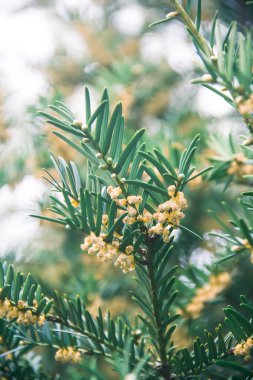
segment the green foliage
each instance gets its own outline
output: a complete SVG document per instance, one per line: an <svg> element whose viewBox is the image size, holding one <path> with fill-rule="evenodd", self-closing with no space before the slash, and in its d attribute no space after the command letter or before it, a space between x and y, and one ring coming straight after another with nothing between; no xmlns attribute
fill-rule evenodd
<svg viewBox="0 0 253 380"><path fill-rule="evenodd" d="M78 297L73 301L56 293L52 313L46 315L47 322L40 328L34 325L18 327L14 320L10 321L1 320L0 329L1 327L2 344L9 349L0 359L4 357L5 372L17 367L7 360L9 354L15 355L17 360L36 345L47 346L54 348L67 347L74 347L84 355L102 355L123 375L130 373L138 374L142 379L153 379L156 371L161 378L170 372L178 377L198 375L211 366L214 374L219 366L229 368L231 372L246 374L252 374L251 367L245 366L232 360L233 348L237 343L243 342L253 335L253 307L245 297L241 297L241 307L245 315L230 306L224 309L225 317L225 325L229 332L224 335L224 328L220 324L215 330L216 337L206 330L204 340L197 337L193 343L193 352L185 348L181 349L174 347L171 337L176 328L175 321L179 316L171 314L170 310L176 297L177 292L171 290L174 282L175 267L170 268L167 272L163 273L170 258L170 251L166 253L165 249L159 250L159 244L152 247L160 253L156 255L152 254L147 258L152 260L152 266L148 267L149 273L140 264L137 269L138 283L144 293L140 296L134 293L133 297L144 313L145 317L139 316L143 323L142 330L135 332L129 324L120 319L112 320L109 311L104 318L100 309L96 318L91 315ZM89 374L94 373L98 379L102 376L97 370L85 367ZM5 276L11 271L16 277L18 272L14 272L11 266L4 270ZM5 295L5 300L12 300L11 293ZM150 342L144 337L148 333ZM28 289L33 288L29 282ZM150 346L151 342L153 348L150 352ZM136 341L136 334L140 335ZM22 338L23 345L19 345ZM161 361L157 363L157 356ZM118 366L121 362L120 370Z"/></svg>
<svg viewBox="0 0 253 380"><path fill-rule="evenodd" d="M175 280L174 274L175 274L177 267L175 266L168 270L166 270L170 256L170 247L163 247L161 241L152 244L152 249L146 257L147 262L147 268L141 265L137 266L137 281L141 290L141 295L133 293L133 298L137 303L146 317L140 316L144 325L147 329L154 349L153 355L160 357L159 369L162 374L166 374L170 366L169 362L174 350L171 340L171 336L176 328L175 322L179 316L178 314L172 315L171 308L177 296L177 291L172 290Z"/></svg>
<svg viewBox="0 0 253 380"><path fill-rule="evenodd" d="M52 159L59 176L60 182L48 172L50 182L53 186L54 191L62 193L62 201L52 195L51 198L56 204L50 207L51 211L63 217L55 219L39 215L40 218L64 224L69 228L82 230L87 234L94 233L99 237L102 227L106 232L105 241L111 242L115 231L124 235L119 247L123 252L128 244L133 244L138 276L141 287L145 284L144 294L140 296L135 292L133 298L145 313L146 317L140 317L148 331L154 348L152 359L162 361L157 368L159 373L164 374L170 369L169 361L173 351L170 339L176 327L173 323L180 315L171 315L170 309L176 299L176 292L171 291L175 279L173 275L175 268L167 270L172 240L165 244L160 237L149 237L147 227L141 222L126 226L122 221L127 214L127 207L118 206L107 194L108 185L119 186L124 196L141 195L142 199L139 212L146 210L153 213L158 205L168 200L168 186L174 185L177 192L181 191L188 182L205 173L209 168L193 176L196 168L191 165L199 140L198 134L177 161L178 169L174 168L161 151L156 149L152 152L145 152L145 144L137 144L145 130L138 130L123 150L123 135L124 121L120 104L116 106L109 121L109 103L107 91L103 92L100 105L91 113L89 92L85 88L86 126L77 120L59 120L43 112L41 115L46 117L49 123L69 132L74 138L78 135L72 131L74 127L85 136L79 143L86 150L82 151L79 145L68 144L85 155L88 160L89 176L84 190L77 168L71 161L69 165L61 157ZM64 324L93 340L92 345L85 348L89 354L99 353L106 356L107 350L113 349L119 354L127 344L130 334L120 321L118 327L108 313L106 331L101 324L103 320L101 312L95 321L86 309L82 311L80 300L74 305L72 301L65 301L57 296L57 302L60 307L57 312ZM132 339L131 362L136 363L136 355L140 358L146 353L143 339L136 349ZM108 226L103 226L102 214L108 214ZM116 219L118 207L126 212ZM62 108L53 107L63 117ZM85 330L82 321L82 312L85 315ZM149 176L148 181L142 180L143 176ZM155 174L155 170L159 172L161 179ZM77 201L75 208L71 200ZM64 136L64 141L70 143L68 139ZM193 233L184 227L180 225L179 227ZM63 138L61 134L57 133L58 137Z"/></svg>
<svg viewBox="0 0 253 380"><path fill-rule="evenodd" d="M222 228L222 233L216 232L211 233L216 236L220 237L226 241L227 243L226 249L221 258L218 262L222 262L228 259L235 258L241 258L245 256L244 252L251 253L251 261L252 259L252 249L253 245L252 232L253 228L251 224L251 220L253 205L251 196L252 196L251 192L246 192L245 195L249 195L251 197L247 198L244 196L239 199L241 214L241 216L234 212L233 207L232 207L223 201L223 206L230 218L229 220L229 224L224 223L217 215L213 214L214 219L215 218Z"/></svg>
<svg viewBox="0 0 253 380"><path fill-rule="evenodd" d="M198 135L194 138L189 146L182 154L177 163L178 169L173 167L169 161L160 150L156 149L152 152L145 152L145 144L140 145L139 141L144 133L144 129L137 131L123 150L124 122L122 115L122 108L120 104L115 107L109 121L109 101L107 91L103 92L100 104L95 111L91 113L89 92L85 88L86 102L86 125L75 119L70 122L69 117L72 113L68 110L68 116L66 120L58 119L44 112L40 112L41 116L45 117L49 123L71 134L74 139L76 136L84 138L79 139L79 145L61 134L54 132L59 137L86 157L88 161L89 174L84 188L76 165L72 161L68 165L62 157L56 158L51 156L54 166L59 176L60 181L55 178L48 172L48 181L52 184L54 191L63 193L64 204L58 197L50 196L55 203L48 209L61 217L54 218L43 216L31 215L35 217L65 225L67 229L81 230L88 234L92 230L98 237L102 224L102 213L116 212L116 208L106 194L106 186L119 186L124 196L140 194L143 198L141 210L146 209L150 212L154 212L153 204L157 206L168 199L167 187L175 184L177 191L181 191L187 183L208 171L211 167L193 175L196 169L190 165L200 139ZM113 224L109 223L108 240L116 229L122 229L122 217ZM55 111L62 116L62 107L52 106ZM158 171L162 178L162 182L157 176L154 170ZM149 177L148 181L142 178L147 176ZM73 201L77 203L77 207L73 205ZM153 165L148 166L147 161ZM109 220L114 219L113 215ZM68 109L65 105L64 110Z"/></svg>
<svg viewBox="0 0 253 380"><path fill-rule="evenodd" d="M55 179L48 171L49 180L55 192L62 193L62 198L51 196L55 204L49 208L54 213L60 215L57 219L42 216L38 217L62 224L68 228L80 230L89 235L92 231L96 236L100 236L101 230L106 231L105 241L111 243L115 232L120 233L124 236L119 247L123 252L127 245L133 244L137 278L139 289L133 293L133 298L142 311L140 318L142 324L139 340L135 340L132 327L121 320L112 321L109 311L105 319L100 309L96 319L91 315L77 296L76 301L55 294L54 315L47 318L47 322L41 330L30 327L29 334L23 332L22 338L33 344L46 345L53 347L74 347L86 355L101 355L107 358L114 367L116 362L128 360L127 372L138 368L139 376L145 379L153 378L155 373L162 378L166 378L169 372L178 376L190 376L201 373L212 367L228 367L233 371L250 371L231 361L222 359L231 356L231 347L253 335L251 322L231 307L225 309L227 327L230 332L224 336L224 327L218 326L216 330L216 338L206 330L204 342L198 337L193 343L193 353L187 349L178 349L173 343L172 336L177 326L175 322L179 316L174 310L177 291L173 289L175 282L176 266L170 266L170 260L173 238L165 244L160 236L151 237L142 221L126 226L122 220L127 214L127 208L119 205L107 195L107 186L118 186L125 197L132 195L141 195L142 202L139 210L141 214L145 209L154 214L157 207L168 199L167 187L174 184L176 191L182 191L188 182L210 169L210 167L197 174L191 164L199 139L198 134L177 161L177 168L166 158L160 150L145 151L145 144L138 143L145 130L138 131L123 149L124 123L121 105L117 105L109 118L109 103L107 91L103 92L100 104L94 112L91 111L89 93L86 88L86 125L75 119L73 114L63 105L50 107L65 119L58 119L44 112L40 114L46 117L48 122L69 133L73 139L78 139L78 144L58 132L54 133L88 159L88 176L85 187L74 162L67 164L63 158L51 156L59 179ZM231 137L227 150L227 169L236 151L235 144ZM87 373L94 374L99 379L101 375L98 370L86 367ZM242 233L251 235L244 222L240 221ZM102 214L108 214L108 226L103 225ZM219 178L217 166L210 177ZM126 212L117 218L117 209L122 209ZM179 225L184 230L189 230Z"/></svg>
<svg viewBox="0 0 253 380"><path fill-rule="evenodd" d="M186 349L179 350L173 359L176 370L180 374L190 376L194 374L198 374L205 370L206 367L213 366L213 377L216 372L218 374L216 366L228 367L230 371L229 374L232 375L233 371L252 376L252 371L251 366L247 367L235 362L229 358L233 352L232 347L237 343L243 342L253 335L252 314L252 307L249 302L245 297L241 297L241 308L247 311L247 317L230 306L224 309L224 312L226 316L225 322L230 332L224 337L221 324L215 330L215 337L206 330L205 333L205 338L203 341L197 337L193 344L193 351L191 352ZM219 374L220 378L226 379L226 375ZM229 359L226 360L220 360L225 357Z"/></svg>
<svg viewBox="0 0 253 380"><path fill-rule="evenodd" d="M175 12L169 13L165 19L157 23L166 22L176 18L181 20L185 25L186 29L191 37L197 52L204 66L203 71L204 73L202 77L194 79L192 83L198 83L216 93L232 106L247 116L246 124L252 134L252 119L250 116L251 111L240 111L240 105L245 100L249 99L252 93L252 64L253 60L252 45L252 31L246 29L242 32L238 31L237 23L234 20L230 25L225 35L222 34L220 22L218 16L218 12L215 14L211 29L209 39L206 39L200 32L202 22L201 21L201 1L198 1L195 19L190 16L191 9L193 5L191 0L188 0L185 9L178 0L172 1L170 2Z"/></svg>
<svg viewBox="0 0 253 380"><path fill-rule="evenodd" d="M28 352L34 349L34 344L28 343L24 345L24 341L20 341L20 338L17 337L18 332L14 326L10 327L9 324L2 320L1 319L0 328L1 336L3 340L0 347L3 352L0 357L0 375L5 379L11 380L16 379L32 380L36 378L40 380L53 380L58 378L53 376L47 371L45 372L40 361L40 357L36 356L32 352Z"/></svg>
<svg viewBox="0 0 253 380"><path fill-rule="evenodd" d="M41 286L36 284L31 277L29 273L25 278L23 274L18 271L15 272L12 265L7 266L0 264L0 281L1 293L0 298L2 302L6 299L10 300L12 306L18 307L18 301L21 300L26 304L26 308L32 310L35 315L38 315L42 313L46 314L50 311L52 304L52 300L48 300L48 298L44 297L41 291Z"/></svg>
<svg viewBox="0 0 253 380"><path fill-rule="evenodd" d="M216 330L217 337L213 338L212 334L206 332L206 339L204 343L198 338L193 342L194 350L192 354L186 349L177 349L173 344L172 335L176 328L175 321L180 316L172 311L177 292L172 290L175 280L176 267L169 266L173 238L168 243L164 243L161 237L149 237L144 227L135 225L128 227L122 223L122 216L115 220L118 204L108 198L104 189L106 184L119 185L124 195L142 195L141 210L147 209L153 212L158 205L166 201L168 197L166 186L174 185L177 191L182 191L185 185L190 181L195 170L191 164L200 136L195 137L192 142L179 159L177 172L161 151L145 152L143 144L139 149L137 144L144 131L137 132L124 149L118 147L113 131L122 125L121 106L116 106L109 121L109 110L107 92L104 92L99 106L95 112L91 114L88 90L86 90L86 104L87 126L79 128L81 123L72 120L71 112L66 113L66 107L50 107L65 117L66 121L58 120L46 114L51 124L56 125L74 135L77 127L80 134L84 134L91 147L85 158L92 158L89 163L90 175L86 189L83 188L77 166L72 162L68 165L63 158L51 157L59 176L60 182L49 173L49 180L55 191L62 193L62 201L51 195L55 204L49 209L62 217L57 219L42 217L87 233L94 232L98 237L101 232L103 213L108 212L108 223L106 239L111 242L115 230L124 234L120 247L122 251L134 239L137 280L141 293L134 291L133 298L144 314L139 316L143 324L141 334L148 334L149 339L141 337L136 342L131 326L119 319L115 321L110 317L110 313L104 318L100 309L96 318L91 315L78 297L74 301L56 293L53 314L47 315L52 303L41 297L40 288L33 285L29 275L24 282L19 272L15 275L11 265L5 273L2 269L2 300L9 298L17 303L20 297L31 305L35 297L38 304L39 312L45 311L47 321L42 328L31 326L21 328L17 336L32 345L40 345L54 347L73 347L85 355L102 355L109 359L112 364L127 357L128 362L127 371L134 371L136 367L143 378L151 378L155 372L162 377L166 377L169 372L174 371L178 375L189 375L200 372L220 359L228 355L233 341L240 342L253 334L250 322L232 308L225 309L226 323L232 332L224 339L220 325ZM107 166L100 170L101 175L94 174L97 166L102 164ZM144 172L150 177L147 183L141 179ZM123 172L127 180L123 181L119 174ZM222 361L220 366L228 366L229 362ZM156 176L154 169L160 173L161 179ZM90 128L96 120L95 131ZM245 233L245 224L240 224ZM112 178L108 177L108 172L113 174ZM111 159L106 156L109 150ZM147 166L148 161L153 167ZM74 207L72 200L76 203ZM98 379L100 375L96 372Z"/></svg>
<svg viewBox="0 0 253 380"><path fill-rule="evenodd" d="M214 167L209 177L210 180L215 180L221 182L225 182L225 187L227 187L232 181L242 183L246 183L250 181L250 177L246 175L248 173L245 169L250 168L253 159L252 150L248 147L244 145L238 145L233 136L229 134L229 139L221 143L221 136L211 135L209 141L209 145L211 149L215 150L216 155L209 158L212 163Z"/></svg>
<svg viewBox="0 0 253 380"><path fill-rule="evenodd" d="M98 252L122 259L120 266L124 273L135 269L136 288L132 291L132 298L138 309L138 322L124 318L112 318L109 310L106 314L99 308L96 316L89 311L78 295L74 300L56 291L53 301L42 295L40 286L33 282L30 275L26 277L11 266L0 265L0 309L1 315L0 332L7 349L0 357L3 361L4 371L18 378L15 371L24 368L32 374L36 371L29 363L20 364L27 352L38 346L53 349L63 362L76 363L81 372L88 378L100 380L106 378L95 361L84 361L89 357L105 358L121 380L136 379L150 380L159 379L251 378L253 374L251 347L246 351L247 355L236 353L236 346L244 347L248 339L253 337L253 306L246 297L241 297L240 312L233 306L224 307L225 320L212 331L212 327L191 341L190 336L187 347L178 346L174 341L175 334L180 331L178 306L184 311L184 300L197 293L196 288L200 284L208 289L207 279L214 271L212 265L205 271L185 265L173 252L177 244L177 233L189 232L195 237L202 238L192 229L180 224L186 204L183 192L189 183L201 176L224 183L226 189L232 181L246 184L252 180L252 176L240 171L241 165L252 165L251 137L239 147L232 134L225 144L213 136L209 144L218 151L219 155L209 159L214 166L197 172L194 163L198 161L195 154L201 137L197 134L182 152L172 147L168 155L160 148L148 148L144 136L144 129L137 130L131 138L127 140L121 102L111 108L107 90L103 91L98 107L92 110L89 90L85 87L85 123L78 119L69 108L59 101L49 107L52 113L42 112L38 113L52 126L59 129L52 133L85 158L86 178L73 161L67 162L61 157L51 156L56 175L47 170L45 179L52 185L50 215L31 216L65 226L66 230L76 231L90 241L83 249L99 258ZM190 16L192 9L192 2L188 0L184 8L178 0L171 0L173 11L166 18L155 23L160 24L178 17L184 24L204 65L204 76L193 81L203 85L222 97L242 114L250 133L253 127L250 112L242 112L241 105L252 98L252 40L250 31L239 32L237 24L232 22L226 34L222 35L220 23L216 12L208 40L201 35L203 2L198 0L194 17ZM252 257L253 245L251 218L253 208L252 197L253 193L250 189L240 198L241 216L228 204L223 205L231 219L228 226L214 211L213 216L220 225L223 231L212 233L228 243L218 264L249 250ZM158 220L165 204L167 208L165 222ZM11 352L15 359L14 365L7 358ZM173 212L177 213L173 221L168 221ZM10 317L10 308L14 308L14 317ZM132 212L134 220L126 221ZM101 266L108 258L104 256L101 260ZM192 289L187 289L187 284L194 284ZM44 379L39 370L37 377ZM145 222L145 213L150 215ZM34 318L43 316L43 321ZM72 358L66 355L71 352Z"/></svg>

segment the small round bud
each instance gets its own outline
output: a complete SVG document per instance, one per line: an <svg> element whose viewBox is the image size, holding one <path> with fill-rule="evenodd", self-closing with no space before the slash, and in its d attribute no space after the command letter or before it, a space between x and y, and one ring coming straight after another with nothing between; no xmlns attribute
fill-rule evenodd
<svg viewBox="0 0 253 380"><path fill-rule="evenodd" d="M74 121L73 119L72 125L78 128L82 128L83 124L82 121L81 121L77 119L75 119Z"/></svg>
<svg viewBox="0 0 253 380"><path fill-rule="evenodd" d="M126 178L121 178L120 181L121 183L125 183L126 182Z"/></svg>
<svg viewBox="0 0 253 380"><path fill-rule="evenodd" d="M113 158L109 157L107 158L107 162L110 166L111 165L113 160L111 159Z"/></svg>
<svg viewBox="0 0 253 380"><path fill-rule="evenodd" d="M86 131L89 129L88 125L82 125L81 130L85 132Z"/></svg>
<svg viewBox="0 0 253 380"><path fill-rule="evenodd" d="M68 223L65 227L66 230L71 230L70 224L69 226Z"/></svg>
<svg viewBox="0 0 253 380"><path fill-rule="evenodd" d="M208 74L204 74L201 78L203 82L210 83L212 83L214 80L212 76L213 75Z"/></svg>
<svg viewBox="0 0 253 380"><path fill-rule="evenodd" d="M235 98L235 104L237 105L241 103L244 99L243 96L239 96Z"/></svg>
<svg viewBox="0 0 253 380"><path fill-rule="evenodd" d="M176 11L174 11L169 13L164 17L168 20L169 20L173 18L178 16L179 13Z"/></svg>
<svg viewBox="0 0 253 380"><path fill-rule="evenodd" d="M81 140L85 143L91 142L90 141L90 139L88 138L84 138Z"/></svg>
<svg viewBox="0 0 253 380"><path fill-rule="evenodd" d="M210 57L210 58L213 63L216 63L218 61L218 57L213 55Z"/></svg>
<svg viewBox="0 0 253 380"><path fill-rule="evenodd" d="M104 156L100 153L97 153L96 156L96 158L100 159Z"/></svg>
<svg viewBox="0 0 253 380"><path fill-rule="evenodd" d="M136 374L132 373L127 374L124 378L124 380L137 380L137 378Z"/></svg>
<svg viewBox="0 0 253 380"><path fill-rule="evenodd" d="M135 337L140 337L142 335L142 331L139 329L135 329L137 330L132 331L132 335Z"/></svg>
<svg viewBox="0 0 253 380"><path fill-rule="evenodd" d="M247 146L253 145L253 137L252 139L248 139L244 141L243 141L242 145Z"/></svg>
<svg viewBox="0 0 253 380"><path fill-rule="evenodd" d="M236 91L240 93L243 93L245 89L242 85L238 85L236 86L235 87Z"/></svg>
<svg viewBox="0 0 253 380"><path fill-rule="evenodd" d="M112 179L116 179L117 178L117 174L113 173L112 175L111 173L111 177Z"/></svg>
<svg viewBox="0 0 253 380"><path fill-rule="evenodd" d="M234 252L239 252L243 250L243 247L234 245L234 246L231 247L231 251Z"/></svg>
<svg viewBox="0 0 253 380"><path fill-rule="evenodd" d="M104 164L100 164L102 165L99 165L99 169L101 170L105 170L108 169L108 166Z"/></svg>
<svg viewBox="0 0 253 380"><path fill-rule="evenodd" d="M184 180L185 176L183 173L180 173L178 176L178 181L180 181L180 182Z"/></svg>

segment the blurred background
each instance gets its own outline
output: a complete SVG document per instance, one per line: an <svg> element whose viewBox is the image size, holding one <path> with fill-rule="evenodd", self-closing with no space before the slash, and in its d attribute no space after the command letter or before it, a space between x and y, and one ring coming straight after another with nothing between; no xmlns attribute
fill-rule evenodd
<svg viewBox="0 0 253 380"><path fill-rule="evenodd" d="M122 101L129 138L135 129L147 128L147 138L165 151L170 157L170 148L179 153L197 132L201 132L201 144L196 165L199 170L209 164L209 157L217 153L214 144L208 142L212 133L223 139L231 132L238 135L243 127L242 121L228 104L207 89L190 84L190 80L198 75L200 62L182 24L176 21L149 29L149 24L164 17L170 10L166 0L0 0L0 186L0 258L14 262L26 272L30 271L44 284L44 288L50 295L55 288L71 295L79 293L94 313L100 304L106 309L109 303L113 315L126 314L134 319L135 308L128 295L132 283L131 276L124 276L109 263L101 265L94 259L81 254L80 247L83 235L67 231L50 223L42 223L28 214L48 214L50 187L42 178L43 168L50 169L49 150L77 163L85 180L86 164L82 158L51 134L51 129L35 113L57 100L62 100L82 119L84 115L84 85L88 86L92 94L92 100L94 107L104 87L108 88L112 103ZM224 249L222 241L207 236L207 232L218 228L216 222L206 212L210 208L221 214L220 201L226 199L232 202L244 184L238 171L238 191L227 190L224 194L224 183L216 184L199 180L192 183L187 194L190 206L185 225L206 237L204 244L190 235L179 235L177 240L178 260L183 268L197 267L208 279L210 265L215 261L215 255ZM236 16L242 28L252 22L252 12L245 6L244 1L221 1L205 0L203 4L203 33L208 33L215 11L219 8L224 28ZM182 330L178 338L179 343L187 344L187 334L195 335L208 321L208 311L196 325L192 320L187 322L188 329ZM228 289L216 302L220 311L221 305L238 301L233 289ZM64 371L53 362L51 366L52 371ZM71 370L72 377L78 379L78 370ZM195 285L192 280L186 284L194 289ZM219 312L213 324L220 320ZM245 273L238 270L235 276Z"/></svg>

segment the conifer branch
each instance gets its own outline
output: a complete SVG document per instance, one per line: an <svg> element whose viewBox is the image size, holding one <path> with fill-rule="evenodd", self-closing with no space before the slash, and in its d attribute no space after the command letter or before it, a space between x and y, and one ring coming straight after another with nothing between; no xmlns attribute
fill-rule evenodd
<svg viewBox="0 0 253 380"><path fill-rule="evenodd" d="M214 54L212 50L209 46L206 41L203 37L199 32L191 17L188 14L184 8L179 2L178 0L169 0L171 4L174 8L178 15L182 20L189 32L191 36L194 36L194 38L197 43L197 44L204 54L205 54L210 57Z"/></svg>

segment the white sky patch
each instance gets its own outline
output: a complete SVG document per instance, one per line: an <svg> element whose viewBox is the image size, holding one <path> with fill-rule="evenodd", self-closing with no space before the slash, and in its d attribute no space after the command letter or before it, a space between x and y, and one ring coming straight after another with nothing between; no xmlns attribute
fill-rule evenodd
<svg viewBox="0 0 253 380"><path fill-rule="evenodd" d="M123 8L113 14L112 21L113 25L122 33L126 34L127 35L135 35L139 33L144 25L145 21L145 8L138 4L131 3L128 5L126 4Z"/></svg>
<svg viewBox="0 0 253 380"><path fill-rule="evenodd" d="M143 125L147 128L149 136L152 137L152 136L156 137L157 135L157 131L161 129L162 124L160 120L156 118L151 116L146 116L143 121Z"/></svg>
<svg viewBox="0 0 253 380"><path fill-rule="evenodd" d="M233 112L233 108L221 97L210 90L204 87L199 87L199 90L197 95L196 100L195 106L197 111L201 114L205 116L223 117L228 115L232 113Z"/></svg>
<svg viewBox="0 0 253 380"><path fill-rule="evenodd" d="M70 60L82 60L85 56L89 54L88 48L83 38L70 26L67 29L66 26L58 24L58 31L55 31L55 33L60 33L61 37L61 39L58 43L60 47L61 45L66 51L66 52L70 58Z"/></svg>
<svg viewBox="0 0 253 380"><path fill-rule="evenodd" d="M65 19L69 19L69 13L78 13L79 16L84 18L86 20L92 20L98 22L102 21L103 17L103 10L101 5L99 6L95 1L87 0L56 0L54 4L54 7L59 15Z"/></svg>
<svg viewBox="0 0 253 380"><path fill-rule="evenodd" d="M50 27L50 18L47 17L46 12L35 9L27 9L21 12L10 14L2 12L3 7L0 12L0 53L1 57L0 66L1 83L5 94L5 101L3 109L7 116L13 116L20 115L28 105L35 103L39 95L46 95L48 87L44 74L38 67L47 63L53 55L54 51L54 44L52 36L52 31Z"/></svg>
<svg viewBox="0 0 253 380"><path fill-rule="evenodd" d="M47 188L42 182L34 177L29 175L24 177L21 182L12 188L8 185L3 186L0 190L0 215L1 213L0 226L1 235L0 244L0 256L3 256L12 251L16 252L18 258L24 249L29 246L40 233L39 226L39 221L28 216L29 214L39 212L38 207L38 202L42 197Z"/></svg>
<svg viewBox="0 0 253 380"><path fill-rule="evenodd" d="M240 134L245 134L245 126L239 116L238 119L234 117L226 117L228 118L222 117L224 118L218 118L209 124L210 131L212 131L212 133L218 133L219 135L222 139L227 140L229 132L232 135L237 138L238 143L242 143L242 141L239 135Z"/></svg>
<svg viewBox="0 0 253 380"><path fill-rule="evenodd" d="M0 66L1 83L6 96L4 107L4 111L9 115L15 116L20 114L25 110L28 105L36 103L39 96L46 96L49 89L49 85L43 70L49 63L53 59L56 47L65 49L67 54L73 59L81 59L87 52L87 48L84 41L77 32L72 30L70 26L66 26L55 18L46 10L30 8L18 13L9 14L0 11L0 53L1 57Z"/></svg>
<svg viewBox="0 0 253 380"><path fill-rule="evenodd" d="M30 0L1 0L1 6L0 13L9 13L14 12L19 10L23 7L29 4L30 2Z"/></svg>
<svg viewBox="0 0 253 380"><path fill-rule="evenodd" d="M82 122L85 122L85 112L84 91L84 86L77 86L73 92L71 96L66 99L66 104L75 114ZM91 109L94 111L96 108L100 98L101 94L97 94L97 93L89 84L89 89L91 105Z"/></svg>
<svg viewBox="0 0 253 380"><path fill-rule="evenodd" d="M54 53L54 42L52 34L52 29L50 17L48 15L45 11L32 8L12 15L11 17L0 13L0 52L2 56L2 59L9 56L17 57L21 60L31 64L40 64L47 63Z"/></svg>
<svg viewBox="0 0 253 380"><path fill-rule="evenodd" d="M0 62L0 71L2 78L2 86L6 95L3 109L6 115L11 116L18 116L25 111L26 107L31 104L34 104L39 96L47 94L48 85L42 72L32 68L19 61L17 58L10 58ZM15 75L10 74L15 72Z"/></svg>
<svg viewBox="0 0 253 380"><path fill-rule="evenodd" d="M141 41L141 50L143 58L155 63L158 63L161 59L165 59L172 68L172 69L181 74L189 70L193 67L193 60L196 59L194 48L187 41L187 35L185 31L182 26L174 22L165 27L158 27L149 33L144 36Z"/></svg>

